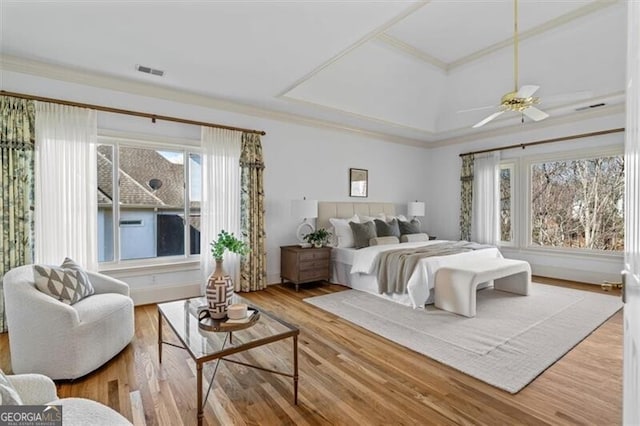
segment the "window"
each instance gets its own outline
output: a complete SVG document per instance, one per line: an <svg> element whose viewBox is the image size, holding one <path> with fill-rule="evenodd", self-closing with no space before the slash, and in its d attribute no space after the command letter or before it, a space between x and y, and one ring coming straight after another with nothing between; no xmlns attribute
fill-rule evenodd
<svg viewBox="0 0 640 426"><path fill-rule="evenodd" d="M623 156L618 153L591 158L558 160L532 163L530 173L530 206L531 242L532 246L614 251L623 251L624 237L624 218L623 214L624 182Z"/></svg>
<svg viewBox="0 0 640 426"><path fill-rule="evenodd" d="M513 231L513 190L514 186L513 182L514 176L514 164L501 164L500 169L500 238L501 244L512 244L514 240Z"/></svg>
<svg viewBox="0 0 640 426"><path fill-rule="evenodd" d="M200 154L186 150L139 144L132 146L121 141L104 139L98 147L97 154L98 180L98 249L100 262L114 262L136 259L150 259L162 257L198 255L200 251L200 231L201 165Z"/></svg>

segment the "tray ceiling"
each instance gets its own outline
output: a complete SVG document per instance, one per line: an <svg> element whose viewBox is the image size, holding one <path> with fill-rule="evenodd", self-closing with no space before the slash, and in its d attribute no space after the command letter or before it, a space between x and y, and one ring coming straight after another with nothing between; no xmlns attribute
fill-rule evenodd
<svg viewBox="0 0 640 426"><path fill-rule="evenodd" d="M0 48L3 55L85 73L89 76L104 76L168 88L269 111L325 123L429 143L458 135L479 132L469 128L491 110L460 113L456 111L477 107L496 105L503 94L513 89L513 1L351 2L94 2L70 1L39 2L2 0L0 8L2 22ZM626 1L533 1L520 0L520 83L540 85L541 106L553 116L576 115L575 108L604 98L611 103L623 102L626 46ZM545 99L570 92L583 92L580 102L559 101L544 105ZM166 71L162 79L135 71L136 63ZM520 124L519 116L509 116L490 124L487 129Z"/></svg>

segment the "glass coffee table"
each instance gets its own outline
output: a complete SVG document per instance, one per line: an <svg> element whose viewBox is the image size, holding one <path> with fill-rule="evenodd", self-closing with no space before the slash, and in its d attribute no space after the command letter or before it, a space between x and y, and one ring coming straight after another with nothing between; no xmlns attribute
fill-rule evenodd
<svg viewBox="0 0 640 426"><path fill-rule="evenodd" d="M205 405L213 384L220 360L292 378L293 382L293 401L297 405L298 385L298 341L299 329L295 326L291 325L271 314L257 308L240 296L234 295L234 303L245 303L252 309L256 311L249 322L232 324L219 320L206 319L201 322L198 318L198 308L206 304L206 298L202 297L158 304L158 340L159 362L162 363L162 345L164 344L184 349L188 352L196 364L197 378L197 415L198 425L202 425ZM228 358L228 356L292 337L293 341L293 373L278 371ZM211 361L216 361L206 392L203 399L203 365ZM164 341L162 334L162 321L163 317L181 344Z"/></svg>

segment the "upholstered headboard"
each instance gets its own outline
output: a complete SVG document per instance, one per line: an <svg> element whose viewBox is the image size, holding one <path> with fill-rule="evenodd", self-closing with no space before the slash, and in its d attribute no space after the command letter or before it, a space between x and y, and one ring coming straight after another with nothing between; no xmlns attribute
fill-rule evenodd
<svg viewBox="0 0 640 426"><path fill-rule="evenodd" d="M318 202L318 215L316 228L330 228L329 218L350 218L355 214L370 216L376 216L381 213L388 215L395 215L395 205L392 203L368 202Z"/></svg>

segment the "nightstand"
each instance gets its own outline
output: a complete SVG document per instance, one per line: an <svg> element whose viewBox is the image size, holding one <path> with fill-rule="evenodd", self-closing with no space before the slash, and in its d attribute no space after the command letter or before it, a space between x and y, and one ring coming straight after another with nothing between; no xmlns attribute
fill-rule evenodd
<svg viewBox="0 0 640 426"><path fill-rule="evenodd" d="M293 246L281 246L281 281L284 285L286 279L287 280L294 283L298 292L300 284L330 279L330 261L331 247L313 248L302 248L295 245Z"/></svg>

